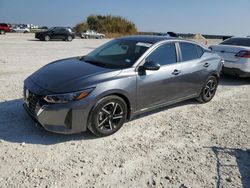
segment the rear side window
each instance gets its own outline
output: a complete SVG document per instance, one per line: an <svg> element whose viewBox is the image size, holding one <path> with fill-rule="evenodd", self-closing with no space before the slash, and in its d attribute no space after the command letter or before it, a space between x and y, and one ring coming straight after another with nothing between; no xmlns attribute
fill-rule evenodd
<svg viewBox="0 0 250 188"><path fill-rule="evenodd" d="M204 51L200 46L196 45L198 55L199 59L204 53Z"/></svg>
<svg viewBox="0 0 250 188"><path fill-rule="evenodd" d="M146 61L152 61L158 63L163 66L164 65L172 64L177 62L176 54L176 50L175 45L174 43L170 44L166 44L159 47L152 52L146 59Z"/></svg>
<svg viewBox="0 0 250 188"><path fill-rule="evenodd" d="M182 57L182 61L187 61L197 59L201 57L203 55L204 51L202 48L197 45L194 44L181 42L182 43L179 43L181 51Z"/></svg>
<svg viewBox="0 0 250 188"><path fill-rule="evenodd" d="M224 41L221 43L219 44L224 45L228 45L241 46L245 46L250 47L250 38L231 38L229 39L228 39Z"/></svg>

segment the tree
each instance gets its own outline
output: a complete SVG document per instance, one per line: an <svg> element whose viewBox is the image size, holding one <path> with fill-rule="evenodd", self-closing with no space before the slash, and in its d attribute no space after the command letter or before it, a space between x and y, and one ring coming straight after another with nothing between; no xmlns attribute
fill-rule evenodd
<svg viewBox="0 0 250 188"><path fill-rule="evenodd" d="M89 28L88 24L87 24L83 22L82 23L78 23L74 28L75 32L78 33L84 32L85 30L89 29Z"/></svg>
<svg viewBox="0 0 250 188"><path fill-rule="evenodd" d="M137 32L137 29L134 23L126 19L119 16L113 16L109 15L105 16L99 15L90 15L89 17L88 15L86 22L84 22L80 23L75 26L75 31L78 32L82 32L83 30L90 29L95 30L99 32L110 33L132 34L134 34Z"/></svg>

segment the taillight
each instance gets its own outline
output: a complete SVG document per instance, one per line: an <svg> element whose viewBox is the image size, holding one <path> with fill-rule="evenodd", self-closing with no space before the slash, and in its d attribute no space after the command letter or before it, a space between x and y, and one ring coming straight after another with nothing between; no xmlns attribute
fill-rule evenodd
<svg viewBox="0 0 250 188"><path fill-rule="evenodd" d="M234 56L238 57L243 58L250 58L250 51L244 50L239 52Z"/></svg>

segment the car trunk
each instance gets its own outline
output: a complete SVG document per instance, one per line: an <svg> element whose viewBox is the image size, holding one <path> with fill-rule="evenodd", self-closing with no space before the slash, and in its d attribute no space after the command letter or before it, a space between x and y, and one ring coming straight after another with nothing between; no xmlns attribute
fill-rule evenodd
<svg viewBox="0 0 250 188"><path fill-rule="evenodd" d="M214 46L210 46L210 48L221 56L225 61L234 62L238 61L241 58L234 56L238 53L243 50L249 50L249 48L245 47L236 46L222 45L212 45Z"/></svg>

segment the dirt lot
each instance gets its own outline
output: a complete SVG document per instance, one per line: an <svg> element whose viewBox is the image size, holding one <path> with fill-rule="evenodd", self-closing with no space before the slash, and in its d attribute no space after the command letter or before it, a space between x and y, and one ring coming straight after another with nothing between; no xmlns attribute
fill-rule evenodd
<svg viewBox="0 0 250 188"><path fill-rule="evenodd" d="M22 107L22 90L23 80L34 71L51 61L62 58L82 55L108 40L85 40L77 39L72 42L63 42L59 41L49 42L36 41L33 34L8 34L0 36L0 167L0 187L132 187L250 187L250 79L242 79L231 77L222 77L216 97L210 102L206 104L200 104L194 100L192 100L151 113L144 117L139 118L128 123L118 132L112 136L104 138L95 138L90 132L69 136L52 134L36 126ZM208 41L214 43L219 41Z"/></svg>

